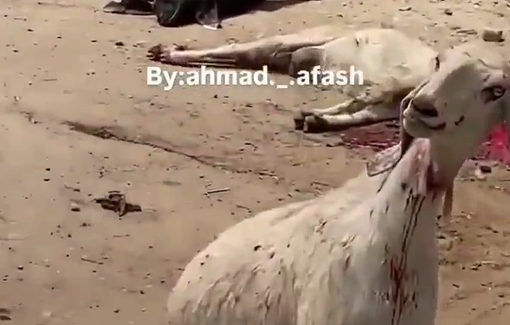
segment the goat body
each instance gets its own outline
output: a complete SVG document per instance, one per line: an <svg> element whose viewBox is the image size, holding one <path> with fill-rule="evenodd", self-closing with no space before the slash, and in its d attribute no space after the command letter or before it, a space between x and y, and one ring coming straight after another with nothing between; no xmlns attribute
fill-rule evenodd
<svg viewBox="0 0 510 325"><path fill-rule="evenodd" d="M395 29L372 28L351 32L334 25L326 25L303 30L295 34L281 35L265 38L251 42L221 46L213 49L191 50L180 51L159 45L152 47L149 51L149 57L167 64L190 66L204 65L227 68L251 69L260 69L266 65L270 71L285 73L294 76L299 71L308 71L318 65L322 71L335 72L350 71L350 66L363 73L363 85L341 85L341 90L353 98L328 108L316 109L302 109L295 118L296 128L311 132L319 132L356 126L397 119L399 115L399 102L407 93L424 80L434 71L435 59L437 52L419 40L414 39Z"/></svg>
<svg viewBox="0 0 510 325"><path fill-rule="evenodd" d="M174 325L262 325L369 325L434 325L437 303L438 269L438 252L435 237L435 221L440 209L442 193L425 190L420 182L428 164L419 161L426 140L419 138L411 147L393 170L368 179L365 173L323 196L309 201L291 204L261 213L234 226L223 233L189 263L170 295L168 302L170 324Z"/></svg>

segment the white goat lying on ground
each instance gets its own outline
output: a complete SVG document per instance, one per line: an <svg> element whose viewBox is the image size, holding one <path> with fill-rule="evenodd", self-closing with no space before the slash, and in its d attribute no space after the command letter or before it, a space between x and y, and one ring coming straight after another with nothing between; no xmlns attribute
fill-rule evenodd
<svg viewBox="0 0 510 325"><path fill-rule="evenodd" d="M490 44L470 43L448 50L442 56L437 70L401 102L401 141L399 145L384 151L366 166L368 171L322 197L304 202L291 204L261 213L228 229L190 261L168 299L169 324L174 325L434 325L436 316L438 289L438 252L435 233L435 223L441 207L446 189L450 187L463 162L473 155L479 145L487 139L490 131L505 120L510 125L510 85L508 61Z"/></svg>
<svg viewBox="0 0 510 325"><path fill-rule="evenodd" d="M332 107L324 109L302 110L295 119L296 128L311 132L319 132L379 122L399 118L399 102L416 86L428 77L434 70L437 64L437 53L425 44L393 29L367 29L345 35L345 30L334 26L322 26L301 31L297 34L276 36L242 44L228 45L213 49L179 51L159 45L152 47L148 54L150 58L164 63L189 66L204 65L230 68L259 69L267 65L269 70L296 76L298 71L310 71L316 66L320 66L322 71L349 71L349 66L363 72L364 86L341 86L343 90L352 94L354 99L342 102ZM366 92L369 87L371 92Z"/></svg>

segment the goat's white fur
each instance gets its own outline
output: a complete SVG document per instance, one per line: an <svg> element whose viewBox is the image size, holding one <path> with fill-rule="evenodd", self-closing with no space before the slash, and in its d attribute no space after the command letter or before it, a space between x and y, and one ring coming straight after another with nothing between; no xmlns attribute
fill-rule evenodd
<svg viewBox="0 0 510 325"><path fill-rule="evenodd" d="M408 277L399 289L391 276L390 263L399 263L402 257L403 230L410 221L409 214L413 206L400 185L405 180L401 175L407 175L414 150L410 151L388 178L380 193L376 194L387 175L370 178L364 173L343 186L318 199L292 204L265 212L242 222L226 231L190 262L168 299L170 324L189 325L231 325L238 324L305 325L314 324L318 325L393 324L391 320L402 316L400 324L431 325L435 317L437 289L437 252L434 233L435 217L439 214L440 198L426 200L418 216L415 235L407 253L407 271L401 273ZM404 307L405 311L394 310L394 299ZM413 292L420 293L413 298ZM398 291L400 296L393 298Z"/></svg>
<svg viewBox="0 0 510 325"><path fill-rule="evenodd" d="M486 137L491 127L504 120L510 121L509 94L495 101L487 101L482 90L490 81L509 89L507 63L491 49L463 45L446 53L442 67L404 101L403 135L417 137L409 148L392 148L379 155L368 167L370 171L384 171L379 175L369 178L365 173L321 197L304 202L291 204L261 213L228 229L189 263L167 300L171 325L400 325L434 325L436 316L438 280L438 252L435 236L435 220L439 214L445 187L434 188L430 180L435 172L449 184L462 164ZM438 117L422 115L413 105L413 99L426 99L437 108ZM430 130L439 123L447 125L442 131Z"/></svg>
<svg viewBox="0 0 510 325"><path fill-rule="evenodd" d="M227 45L212 49L177 51L165 49L160 45L150 49L150 56L168 64L193 65L197 64L235 68L260 68L265 64L271 69L293 75L298 70L308 70L315 65L320 66L322 70L331 71L349 70L351 66L363 72L364 85L360 86L356 85L342 85L340 90L353 98L328 108L302 110L296 120L296 127L315 132L332 128L342 128L399 118L398 103L413 88L429 76L434 70L436 51L420 41L412 38L395 29L374 28L348 32L340 26L326 25L299 31L295 34L281 35L265 38L252 42Z"/></svg>

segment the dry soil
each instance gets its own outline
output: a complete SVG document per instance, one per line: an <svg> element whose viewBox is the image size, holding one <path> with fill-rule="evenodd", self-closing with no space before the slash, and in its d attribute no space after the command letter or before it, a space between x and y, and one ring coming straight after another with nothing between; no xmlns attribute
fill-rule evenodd
<svg viewBox="0 0 510 325"><path fill-rule="evenodd" d="M0 185L0 322L24 325L33 324L92 325L165 324L165 305L168 292L191 257L225 228L258 212L289 202L316 196L354 176L362 167L363 156L335 144L339 134L302 136L292 130L292 112L301 107L325 107L341 99L337 93L308 88L282 90L269 87L182 87L169 91L145 85L146 49L159 42L208 47L235 41L239 42L332 22L347 30L373 26L394 26L439 48L477 37L486 25L507 31L510 11L506 1L350 0L313 1L272 12L261 11L225 21L223 30L211 31L196 25L173 30L159 27L153 17L118 16L101 13L104 0L4 0L0 2ZM441 223L441 306L439 324L458 325L507 324L510 317L510 219L508 215L508 173L496 170L484 181L458 181L454 217ZM129 203L141 205L142 211L121 216L103 208L92 200L112 190L124 192Z"/></svg>

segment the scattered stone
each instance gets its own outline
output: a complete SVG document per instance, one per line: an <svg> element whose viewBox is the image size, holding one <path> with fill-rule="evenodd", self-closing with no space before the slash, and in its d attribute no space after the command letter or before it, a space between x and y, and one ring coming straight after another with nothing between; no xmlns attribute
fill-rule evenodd
<svg viewBox="0 0 510 325"><path fill-rule="evenodd" d="M479 168L482 173L487 174L492 172L492 168L490 166L486 165L480 165Z"/></svg>
<svg viewBox="0 0 510 325"><path fill-rule="evenodd" d="M444 10L444 14L450 16L454 15L453 14L453 11L452 10L447 8L447 9Z"/></svg>
<svg viewBox="0 0 510 325"><path fill-rule="evenodd" d="M70 205L71 211L76 212L80 212L81 210L80 206L77 203L73 202Z"/></svg>
<svg viewBox="0 0 510 325"><path fill-rule="evenodd" d="M0 321L10 321L12 320L11 316L11 312L10 309L4 308L0 308Z"/></svg>
<svg viewBox="0 0 510 325"><path fill-rule="evenodd" d="M75 192L81 192L81 189L80 188L71 186L64 184L64 188L69 189L67 190L71 190Z"/></svg>
<svg viewBox="0 0 510 325"><path fill-rule="evenodd" d="M130 212L142 212L140 205L132 204L127 202L124 194L117 190L113 190L108 192L108 193L105 197L99 198L94 199L94 202L99 203L103 209L114 211L120 216L122 216Z"/></svg>
<svg viewBox="0 0 510 325"><path fill-rule="evenodd" d="M53 315L54 314L50 311L46 311L42 313L42 318L43 318L47 319L52 317Z"/></svg>
<svg viewBox="0 0 510 325"><path fill-rule="evenodd" d="M145 46L147 42L144 40L140 40L138 41L132 46L137 47L143 47Z"/></svg>
<svg viewBox="0 0 510 325"><path fill-rule="evenodd" d="M10 321L13 319L8 315L0 314L0 320L3 321Z"/></svg>
<svg viewBox="0 0 510 325"><path fill-rule="evenodd" d="M86 255L82 255L80 259L85 262L101 265L103 265L103 262L102 261L98 261L91 259L87 256Z"/></svg>
<svg viewBox="0 0 510 325"><path fill-rule="evenodd" d="M504 41L504 35L502 30L495 29L489 28L485 28L482 33L482 39L487 42L500 42Z"/></svg>
<svg viewBox="0 0 510 325"><path fill-rule="evenodd" d="M219 189L214 189L208 190L204 193L205 195L217 193L221 193L230 191L230 188L217 188Z"/></svg>
<svg viewBox="0 0 510 325"><path fill-rule="evenodd" d="M466 29L461 29L463 28L456 30L457 35L458 34L469 35L476 35L479 33L474 29L470 29L472 28Z"/></svg>

